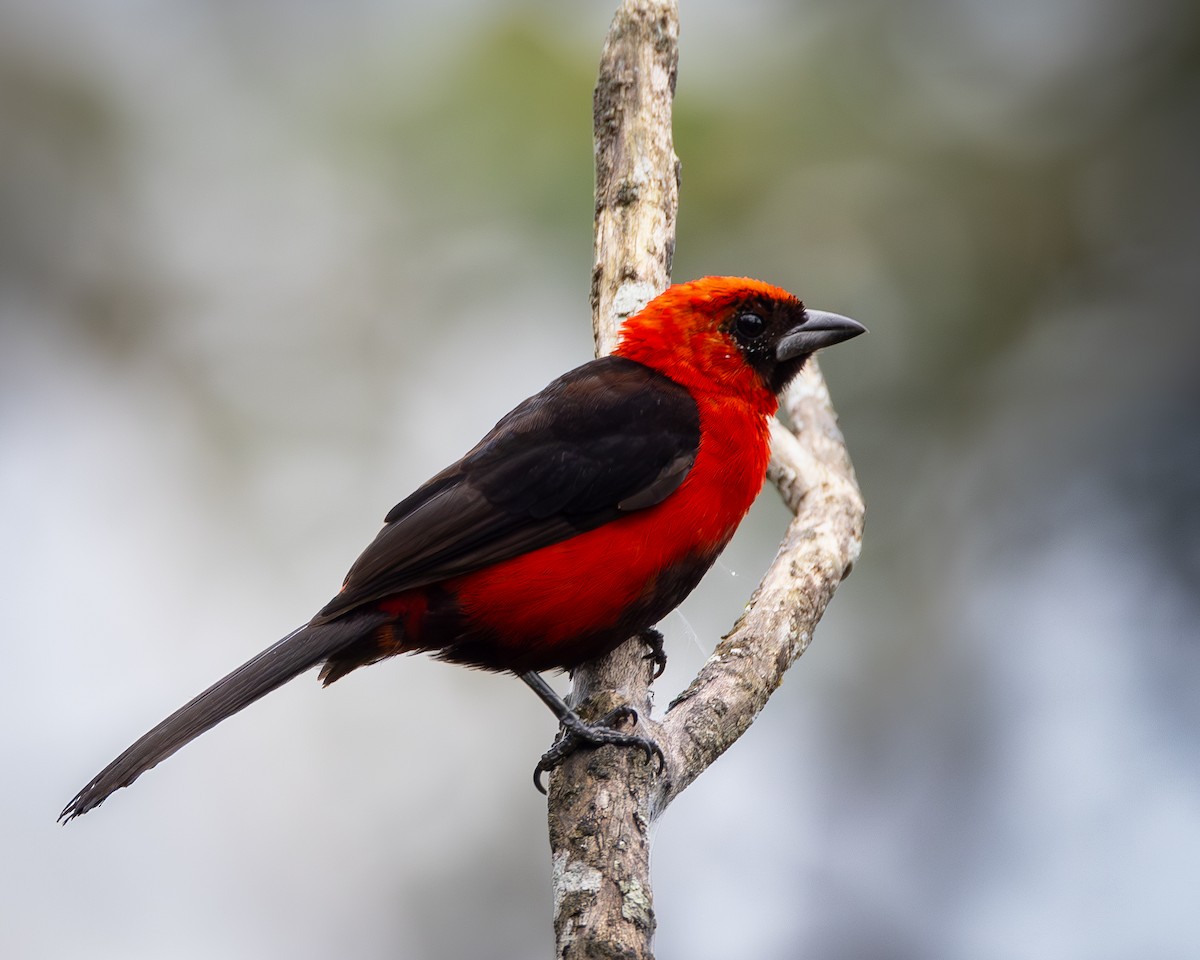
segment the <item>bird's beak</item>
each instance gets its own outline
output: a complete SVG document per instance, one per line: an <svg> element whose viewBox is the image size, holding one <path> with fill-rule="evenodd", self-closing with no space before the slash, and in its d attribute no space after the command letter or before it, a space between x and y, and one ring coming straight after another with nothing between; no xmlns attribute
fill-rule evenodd
<svg viewBox="0 0 1200 960"><path fill-rule="evenodd" d="M851 339L868 331L861 323L847 317L818 310L807 309L805 322L780 339L777 345L777 360L782 361L809 354L821 348Z"/></svg>

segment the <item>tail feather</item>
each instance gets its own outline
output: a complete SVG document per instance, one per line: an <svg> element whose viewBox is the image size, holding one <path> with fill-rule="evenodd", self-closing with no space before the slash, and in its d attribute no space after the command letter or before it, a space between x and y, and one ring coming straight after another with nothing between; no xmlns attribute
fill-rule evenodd
<svg viewBox="0 0 1200 960"><path fill-rule="evenodd" d="M142 774L212 727L300 674L325 660L373 628L376 624L356 619L300 628L269 647L197 696L136 741L77 793L60 814L59 821L66 822L93 809L118 789L129 785Z"/></svg>

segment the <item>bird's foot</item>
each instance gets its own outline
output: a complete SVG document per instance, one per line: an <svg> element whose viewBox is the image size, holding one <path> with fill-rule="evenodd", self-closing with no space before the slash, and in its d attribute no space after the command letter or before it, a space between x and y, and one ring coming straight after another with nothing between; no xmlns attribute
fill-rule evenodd
<svg viewBox="0 0 1200 960"><path fill-rule="evenodd" d="M665 757L662 750L654 740L634 734L623 733L613 728L616 724L628 719L637 720L637 711L632 707L625 705L611 711L594 724L586 724L572 713L569 719L564 719L562 736L542 757L536 766L533 776L535 787L545 795L546 789L542 782L542 775L553 771L569 756L581 748L593 748L608 745L636 747L644 751L647 763L656 758L659 774L665 768ZM661 645L661 635L657 636Z"/></svg>
<svg viewBox="0 0 1200 960"><path fill-rule="evenodd" d="M650 628L640 633L639 638L649 649L643 659L651 661L656 665L651 679L656 680L662 675L667 663L667 657L664 650L664 642L663 635L656 629Z"/></svg>

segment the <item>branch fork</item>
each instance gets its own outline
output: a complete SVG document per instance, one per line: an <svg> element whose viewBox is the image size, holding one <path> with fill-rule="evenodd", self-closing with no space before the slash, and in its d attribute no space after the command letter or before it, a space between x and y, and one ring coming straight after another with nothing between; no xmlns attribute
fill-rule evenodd
<svg viewBox="0 0 1200 960"><path fill-rule="evenodd" d="M582 751L568 758L550 777L548 819L552 852L556 956L565 960L649 960L656 923L649 874L649 827L673 800L749 728L789 668L806 649L824 609L860 553L865 509L825 383L813 359L781 400L795 431L772 422L772 456L768 476L794 514L775 557L740 618L686 689L676 696L661 719L652 718L649 688L653 671L642 641L635 637L607 656L577 669L573 677L574 708L589 722L626 703L638 711L637 733L654 739L665 753L662 773L637 750L608 747ZM670 284L680 168L672 146L671 115L678 55L678 12L676 0L623 0L611 25L602 54L594 102L596 170L595 254L591 298L597 354L614 348L621 323Z"/></svg>

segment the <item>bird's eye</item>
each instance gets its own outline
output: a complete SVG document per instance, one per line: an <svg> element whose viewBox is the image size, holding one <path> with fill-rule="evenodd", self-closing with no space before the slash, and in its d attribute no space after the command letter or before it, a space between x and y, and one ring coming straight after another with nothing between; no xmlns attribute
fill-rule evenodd
<svg viewBox="0 0 1200 960"><path fill-rule="evenodd" d="M737 334L744 339L752 340L758 337L764 332L766 325L762 317L754 313L747 312L741 314L736 318L734 326Z"/></svg>

